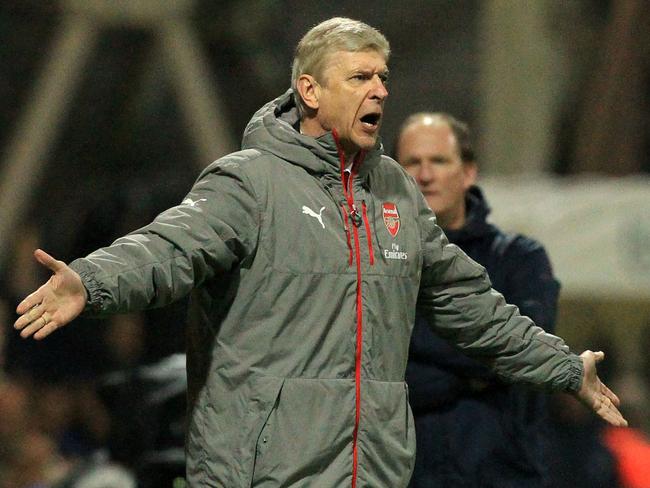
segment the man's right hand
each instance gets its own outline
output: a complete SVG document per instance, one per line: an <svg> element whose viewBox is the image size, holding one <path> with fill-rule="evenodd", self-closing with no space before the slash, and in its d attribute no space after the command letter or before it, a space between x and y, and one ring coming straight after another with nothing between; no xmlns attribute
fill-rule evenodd
<svg viewBox="0 0 650 488"><path fill-rule="evenodd" d="M63 262L57 260L38 248L34 253L35 259L41 264L51 270L53 274L45 284L25 298L18 306L16 311L20 316L13 326L20 331L21 337L26 338L33 335L35 339L39 340L44 338L57 329L65 325L74 319L84 310L87 299L87 293L79 275Z"/></svg>

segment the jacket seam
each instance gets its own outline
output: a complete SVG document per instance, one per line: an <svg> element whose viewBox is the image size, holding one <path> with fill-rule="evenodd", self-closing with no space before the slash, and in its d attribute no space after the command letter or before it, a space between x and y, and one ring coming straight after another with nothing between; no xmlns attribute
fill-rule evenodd
<svg viewBox="0 0 650 488"><path fill-rule="evenodd" d="M255 190L252 180L247 173L247 168L244 166L242 166L242 177L245 178L251 192L256 203L257 211L257 233L255 245L251 252L251 257L256 254L258 249L260 248L262 229L264 221L264 215L260 199L258 194ZM263 157L263 155L260 150L260 154L256 157L248 161L249 163Z"/></svg>
<svg viewBox="0 0 650 488"><path fill-rule="evenodd" d="M155 260L139 266L135 266L122 271L110 274L106 274L92 273L95 276L94 281L98 282L102 279L111 279L115 277L126 273L133 272L149 267L158 265L162 265L180 258L186 258L197 250L209 250L214 249L217 247L214 245L203 247L199 246L193 247L187 251L179 252L170 258L162 260ZM170 241L156 232L149 231L148 233L154 234L164 239L165 241L170 242ZM220 240L216 242L224 243L225 242ZM140 235L146 235L146 233Z"/></svg>

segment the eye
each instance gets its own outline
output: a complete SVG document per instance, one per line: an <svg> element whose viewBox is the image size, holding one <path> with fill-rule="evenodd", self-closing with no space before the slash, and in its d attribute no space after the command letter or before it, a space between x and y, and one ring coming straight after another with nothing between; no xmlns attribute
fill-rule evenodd
<svg viewBox="0 0 650 488"><path fill-rule="evenodd" d="M437 165L445 165L450 163L451 161L449 158L441 156L437 156L433 158L432 157L432 162Z"/></svg>
<svg viewBox="0 0 650 488"><path fill-rule="evenodd" d="M383 73L378 75L380 79L384 85L388 85L389 81L389 77L388 73Z"/></svg>

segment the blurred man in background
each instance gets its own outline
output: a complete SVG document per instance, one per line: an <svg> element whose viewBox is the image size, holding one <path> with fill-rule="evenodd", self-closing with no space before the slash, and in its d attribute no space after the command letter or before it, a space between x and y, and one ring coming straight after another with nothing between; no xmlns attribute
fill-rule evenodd
<svg viewBox="0 0 650 488"><path fill-rule="evenodd" d="M545 397L520 386L506 384L483 364L469 358L433 333L423 317L417 317L412 338L406 377L410 390L410 400L415 416L417 439L416 465L411 483L412 488L445 487L521 487L534 488L547 486L544 433ZM550 262L544 249L538 242L521 235L506 234L487 220L490 209L479 187L475 186L478 168L467 125L446 113L419 113L411 116L403 123L395 146L397 161L414 177L450 242L458 245L472 258L486 267L494 288L502 293L508 302L518 306L521 313L532 318L537 325L552 333L555 323L559 285L553 276Z"/></svg>

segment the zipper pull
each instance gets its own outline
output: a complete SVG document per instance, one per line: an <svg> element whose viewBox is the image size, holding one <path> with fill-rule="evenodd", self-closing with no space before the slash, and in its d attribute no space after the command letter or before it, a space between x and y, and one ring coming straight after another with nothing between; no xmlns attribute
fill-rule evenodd
<svg viewBox="0 0 650 488"><path fill-rule="evenodd" d="M352 207L352 211L350 214L351 219L354 225L358 228L362 225L363 221L361 216L355 204L353 203L351 207Z"/></svg>

